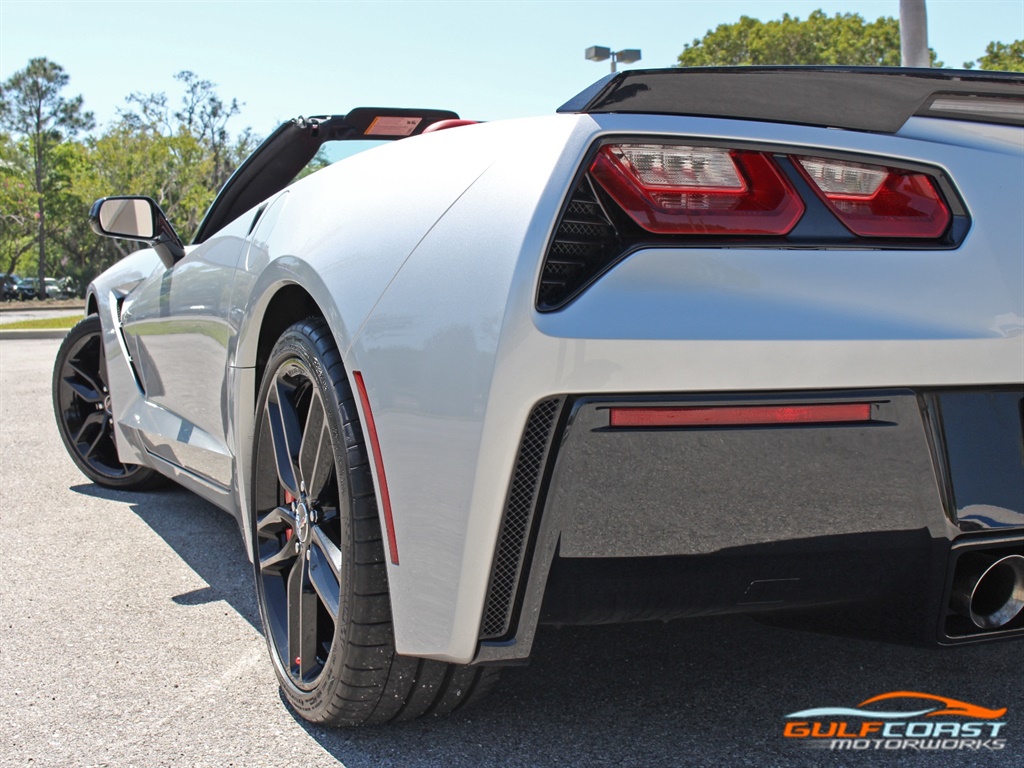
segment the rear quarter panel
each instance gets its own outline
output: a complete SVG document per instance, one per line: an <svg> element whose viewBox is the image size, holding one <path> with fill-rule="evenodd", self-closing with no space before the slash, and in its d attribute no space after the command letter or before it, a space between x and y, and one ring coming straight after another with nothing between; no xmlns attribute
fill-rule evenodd
<svg viewBox="0 0 1024 768"><path fill-rule="evenodd" d="M958 123L946 136L885 135L733 120L613 114L572 118L571 132L532 162L529 154L497 161L424 240L377 305L349 352L350 366L365 371L391 487L401 565L389 568L399 651L465 662L472 657L502 508L517 445L531 405L554 393L749 391L988 384L1020 381L1024 370L1024 288L1018 190L1010 188L1024 176L1017 129L982 131ZM829 150L927 164L947 172L960 190L974 223L966 241L957 250L788 250L752 248L658 248L633 253L566 309L542 316L534 308L536 282L550 229L574 174L592 140L616 133L752 143L799 153Z"/></svg>

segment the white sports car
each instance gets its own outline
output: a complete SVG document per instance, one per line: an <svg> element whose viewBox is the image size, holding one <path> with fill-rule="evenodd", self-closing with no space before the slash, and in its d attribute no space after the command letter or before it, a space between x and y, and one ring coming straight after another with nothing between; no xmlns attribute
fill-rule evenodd
<svg viewBox="0 0 1024 768"><path fill-rule="evenodd" d="M241 165L214 202L191 245L183 245L154 201L136 196L98 200L90 214L97 233L149 243L96 279L88 289L88 315L68 336L56 360L52 397L70 457L97 484L138 489L166 476L236 516L251 556L269 652L286 698L308 720L338 724L376 723L450 711L492 689L499 666L526 662L539 624L619 622L741 612L796 626L945 645L1024 636L1024 76L972 71L832 68L628 70L604 79L546 117L474 125L437 110L370 109L285 123ZM290 183L326 142L398 139Z"/></svg>

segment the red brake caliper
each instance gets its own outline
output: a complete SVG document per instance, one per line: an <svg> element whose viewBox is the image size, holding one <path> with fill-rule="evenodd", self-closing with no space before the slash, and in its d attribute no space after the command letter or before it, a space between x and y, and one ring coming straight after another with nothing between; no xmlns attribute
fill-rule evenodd
<svg viewBox="0 0 1024 768"><path fill-rule="evenodd" d="M295 501L295 497L286 490L284 492L284 500L286 505L290 505ZM286 541L290 541L293 535L293 530L289 527L285 532Z"/></svg>

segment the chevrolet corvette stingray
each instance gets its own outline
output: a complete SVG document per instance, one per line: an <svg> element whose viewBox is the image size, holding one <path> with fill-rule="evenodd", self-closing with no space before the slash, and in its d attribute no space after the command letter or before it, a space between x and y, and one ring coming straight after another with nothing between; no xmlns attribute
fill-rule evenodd
<svg viewBox="0 0 1024 768"><path fill-rule="evenodd" d="M77 467L100 486L139 490L167 477L236 516L251 559L269 654L288 702L310 721L352 726L447 713L488 693L503 665L525 663L540 625L658 620L737 612L789 626L946 646L1024 636L1024 76L976 71L834 68L718 68L621 71L586 89L550 116L476 124L443 110L358 108L342 115L292 119L271 135L225 184L188 246L149 197L114 196L98 200L89 215L97 233L147 245L97 277L87 291L87 316L67 335L54 364L53 400L61 436ZM293 181L328 143L356 140L382 144Z"/></svg>

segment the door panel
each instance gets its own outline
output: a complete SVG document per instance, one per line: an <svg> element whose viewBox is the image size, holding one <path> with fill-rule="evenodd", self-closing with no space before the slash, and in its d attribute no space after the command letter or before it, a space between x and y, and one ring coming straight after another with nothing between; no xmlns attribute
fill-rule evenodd
<svg viewBox="0 0 1024 768"><path fill-rule="evenodd" d="M230 318L230 301L235 272L253 216L242 217L195 249L170 269L157 272L134 289L122 307L122 328L145 392L145 405L137 414L136 427L151 453L226 487L232 480L232 456L227 444L227 359L237 331Z"/></svg>

